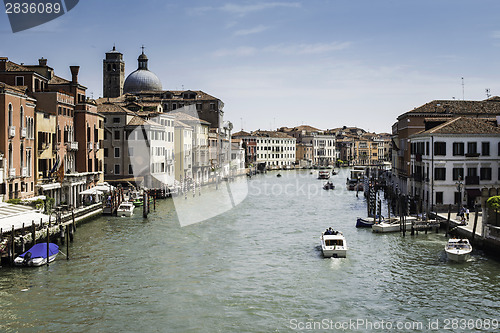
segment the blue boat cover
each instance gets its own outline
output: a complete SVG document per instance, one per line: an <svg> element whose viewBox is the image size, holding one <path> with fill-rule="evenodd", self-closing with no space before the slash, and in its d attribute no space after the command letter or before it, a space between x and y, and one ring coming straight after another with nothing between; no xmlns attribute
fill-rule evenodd
<svg viewBox="0 0 500 333"><path fill-rule="evenodd" d="M47 243L40 243L36 244L31 248L27 251L19 256L20 257L24 258L24 255L29 252L31 253L31 258L37 258L41 257L43 258L47 258ZM51 243L49 243L49 256L55 255L59 252L59 248L57 244Z"/></svg>

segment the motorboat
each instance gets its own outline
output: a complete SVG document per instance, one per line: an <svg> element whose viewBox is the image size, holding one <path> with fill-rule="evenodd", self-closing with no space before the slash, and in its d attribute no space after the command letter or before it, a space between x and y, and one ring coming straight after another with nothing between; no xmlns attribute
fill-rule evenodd
<svg viewBox="0 0 500 333"><path fill-rule="evenodd" d="M397 232L401 230L402 225L399 217L394 217L389 220L385 220L379 223L376 222L376 223L372 225L372 231L376 233L380 233ZM412 216L406 216L404 225L407 230L410 230L412 223L416 221L417 219L416 217Z"/></svg>
<svg viewBox="0 0 500 333"><path fill-rule="evenodd" d="M283 176L279 173L278 172L277 177L281 177Z"/></svg>
<svg viewBox="0 0 500 333"><path fill-rule="evenodd" d="M344 235L339 231L335 231L331 228L321 233L321 245L324 258L331 257L344 258L346 257L347 247L346 241Z"/></svg>
<svg viewBox="0 0 500 333"><path fill-rule="evenodd" d="M388 223L391 222L398 220L396 217L386 218L382 216L379 218L378 214L375 218L373 216L369 217L358 217L356 223L356 227L359 228L371 228L374 224L378 224L384 222Z"/></svg>
<svg viewBox="0 0 500 333"><path fill-rule="evenodd" d="M17 266L41 266L47 264L47 253L49 263L55 260L56 257L59 252L59 248L57 244L51 243L48 244L48 254L47 251L47 243L38 243L25 252L14 259L14 264Z"/></svg>
<svg viewBox="0 0 500 333"><path fill-rule="evenodd" d="M333 185L333 183L329 181L330 182L325 183L323 187L323 189L327 190L331 190L335 189L335 185Z"/></svg>
<svg viewBox="0 0 500 333"><path fill-rule="evenodd" d="M472 247L468 239L458 239L452 238L454 239L449 239L445 247L445 251L447 255L448 260L458 262L463 262L467 261L470 257L470 253L472 252Z"/></svg>
<svg viewBox="0 0 500 333"><path fill-rule="evenodd" d="M133 215L133 212L135 207L133 202L125 201L120 204L117 210L117 216L124 216L129 217Z"/></svg>
<svg viewBox="0 0 500 333"><path fill-rule="evenodd" d="M354 167L354 169L350 171L350 176L351 177L347 178L346 185L348 190L353 191L363 191L363 183L364 171L365 173L364 167L362 167L356 166L358 167Z"/></svg>
<svg viewBox="0 0 500 333"><path fill-rule="evenodd" d="M337 175L338 174L334 169L332 171L332 175Z"/></svg>
<svg viewBox="0 0 500 333"><path fill-rule="evenodd" d="M329 179L330 177L330 173L329 171L321 170L318 173L318 179Z"/></svg>

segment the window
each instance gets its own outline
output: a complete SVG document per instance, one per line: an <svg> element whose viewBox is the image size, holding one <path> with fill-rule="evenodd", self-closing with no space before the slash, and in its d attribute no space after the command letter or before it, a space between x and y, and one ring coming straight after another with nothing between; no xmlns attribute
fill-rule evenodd
<svg viewBox="0 0 500 333"><path fill-rule="evenodd" d="M58 109L58 114L61 115L62 113L62 107L59 106Z"/></svg>
<svg viewBox="0 0 500 333"><path fill-rule="evenodd" d="M104 132L104 140L107 140L107 131L106 130L102 131Z"/></svg>
<svg viewBox="0 0 500 333"><path fill-rule="evenodd" d="M25 127L23 126L24 124L23 125L24 115L24 111L23 106L20 106L20 128L21 128Z"/></svg>
<svg viewBox="0 0 500 333"><path fill-rule="evenodd" d="M430 143L428 142L426 142L426 146L425 155L429 155L429 151Z"/></svg>
<svg viewBox="0 0 500 333"><path fill-rule="evenodd" d="M104 157L108 157L108 148L104 148L103 152L104 156Z"/></svg>
<svg viewBox="0 0 500 333"><path fill-rule="evenodd" d="M474 177L478 176L477 175L477 168L475 167L471 167L467 168L467 176Z"/></svg>
<svg viewBox="0 0 500 333"><path fill-rule="evenodd" d="M462 168L453 168L453 180L455 181L459 179L464 180L464 169Z"/></svg>
<svg viewBox="0 0 500 333"><path fill-rule="evenodd" d="M464 154L464 143L462 142L454 142L453 145L453 156L463 156Z"/></svg>
<svg viewBox="0 0 500 333"><path fill-rule="evenodd" d="M490 143L488 142L482 142L482 155L485 156L489 156L490 154Z"/></svg>
<svg viewBox="0 0 500 333"><path fill-rule="evenodd" d="M119 175L120 173L120 166L119 164L115 164L114 167L114 173L115 175Z"/></svg>
<svg viewBox="0 0 500 333"><path fill-rule="evenodd" d="M491 180L491 174L492 172L490 167L483 167L481 168L480 169L480 180Z"/></svg>
<svg viewBox="0 0 500 333"><path fill-rule="evenodd" d="M114 131L114 140L120 140L120 131Z"/></svg>
<svg viewBox="0 0 500 333"><path fill-rule="evenodd" d="M475 142L468 142L467 145L467 154L477 154L477 143Z"/></svg>
<svg viewBox="0 0 500 333"><path fill-rule="evenodd" d="M115 158L119 158L120 156L120 149L119 147L115 147L114 150L114 156Z"/></svg>
<svg viewBox="0 0 500 333"><path fill-rule="evenodd" d="M16 84L16 86L24 86L24 77L20 76L16 76L15 80Z"/></svg>
<svg viewBox="0 0 500 333"><path fill-rule="evenodd" d="M104 167L104 172L106 175L108 171L107 170L107 165L105 162Z"/></svg>
<svg viewBox="0 0 500 333"><path fill-rule="evenodd" d="M118 117L114 117L113 119L113 123L120 123L120 118Z"/></svg>
<svg viewBox="0 0 500 333"><path fill-rule="evenodd" d="M8 108L8 125L11 126L13 125L13 109L12 104L9 103Z"/></svg>
<svg viewBox="0 0 500 333"><path fill-rule="evenodd" d="M434 155L446 155L446 143L444 142L435 142L434 145Z"/></svg>
<svg viewBox="0 0 500 333"><path fill-rule="evenodd" d="M434 171L434 179L437 180L446 180L446 168L435 168Z"/></svg>
<svg viewBox="0 0 500 333"><path fill-rule="evenodd" d="M129 164L128 167L128 172L129 174L133 174L133 170L132 165Z"/></svg>
<svg viewBox="0 0 500 333"><path fill-rule="evenodd" d="M443 192L436 192L436 204L443 204Z"/></svg>

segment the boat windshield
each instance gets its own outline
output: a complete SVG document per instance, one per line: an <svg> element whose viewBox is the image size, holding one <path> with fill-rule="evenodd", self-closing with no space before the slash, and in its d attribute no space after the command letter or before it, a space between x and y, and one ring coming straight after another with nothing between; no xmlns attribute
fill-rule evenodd
<svg viewBox="0 0 500 333"><path fill-rule="evenodd" d="M325 240L325 245L328 246L342 246L343 244L343 240L341 239L333 239L329 240Z"/></svg>

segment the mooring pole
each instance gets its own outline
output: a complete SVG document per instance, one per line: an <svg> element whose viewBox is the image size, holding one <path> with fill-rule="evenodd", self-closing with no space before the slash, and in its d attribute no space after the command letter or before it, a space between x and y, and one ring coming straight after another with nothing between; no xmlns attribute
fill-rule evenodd
<svg viewBox="0 0 500 333"><path fill-rule="evenodd" d="M471 243L474 241L476 230L478 218L479 213L478 215L479 206L477 204L475 207L475 215L473 228L472 232Z"/></svg>
<svg viewBox="0 0 500 333"><path fill-rule="evenodd" d="M446 229L445 236L447 237L449 233L450 224L451 210L451 204L449 204L448 213Z"/></svg>

